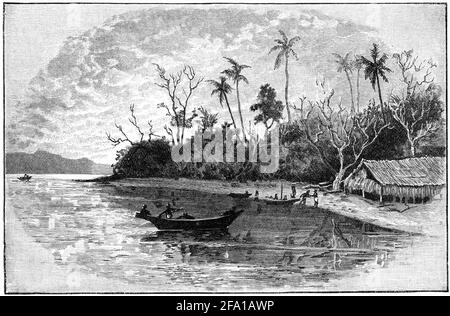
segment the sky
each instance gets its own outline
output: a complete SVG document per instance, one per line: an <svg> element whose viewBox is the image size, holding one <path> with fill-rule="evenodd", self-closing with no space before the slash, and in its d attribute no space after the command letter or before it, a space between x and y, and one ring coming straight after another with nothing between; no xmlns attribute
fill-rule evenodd
<svg viewBox="0 0 450 316"><path fill-rule="evenodd" d="M243 107L249 107L254 101L258 87L266 80L278 89L281 100L284 80L282 72L273 70L273 56L266 56L278 28L299 32L303 40L299 46L300 61L292 67L292 98L308 93L314 88L311 84L317 76L328 76L331 84L341 89L341 96L346 99L345 80L335 74L331 52L345 53L345 49L358 53L365 53L373 40L381 42L386 51L390 53L412 48L422 58L431 58L438 63L436 81L444 85L445 71L445 8L441 5L298 5L294 6L268 5L249 6L229 5L199 6L163 5L88 5L84 4L58 5L17 5L7 4L5 15L5 64L7 151L34 151L41 148L72 158L86 157L102 163L113 163L115 150L105 138L105 131L114 132L114 120L125 125L128 105L133 101L141 116L152 119L157 129L162 130L164 115L154 105L163 101L166 95L150 82L157 80L151 73L152 63L157 62L174 71L184 64L193 64L207 80L227 66L220 58L226 54L252 65L248 73L250 85L242 90ZM209 95L205 86L198 92L198 103L205 102L225 119L227 114ZM186 18L182 10L195 10L188 14L197 19L195 23ZM370 98L370 87L365 87L363 94ZM152 35L142 37L142 30L149 31ZM249 120L252 115L248 110L244 115ZM211 11L225 9L220 15ZM234 21L225 27L226 19Z"/></svg>

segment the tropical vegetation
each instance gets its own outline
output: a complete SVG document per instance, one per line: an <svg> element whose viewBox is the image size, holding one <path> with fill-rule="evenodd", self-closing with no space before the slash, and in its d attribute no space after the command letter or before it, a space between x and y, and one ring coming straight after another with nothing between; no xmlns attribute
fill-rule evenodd
<svg viewBox="0 0 450 316"><path fill-rule="evenodd" d="M267 132L278 126L280 130L280 164L277 172L270 174L260 173L260 162L172 162L171 149L188 141L186 130L197 127L200 132L211 131L221 127L225 136L226 130L240 128L246 141L249 130L245 131L240 91L241 83L249 83L246 71L251 67L229 57L223 57L230 66L221 72L217 80L206 80L191 66L185 66L178 72L169 74L161 65L155 65L159 80L156 85L166 92L168 101L159 102L158 106L166 112L168 120L164 128L166 136L155 133L152 121L147 120L145 129L136 113L134 105L130 106L129 124L135 129L137 137L129 137L122 125L114 124L119 136L107 135L109 142L118 148L113 174L123 177L181 177L235 181L283 179L294 181L316 182L329 181L335 190L339 190L345 177L364 159L398 159L406 157L426 155L445 155L445 145L434 142L434 135L444 134L445 122L442 115L444 109L442 90L433 80L433 70L438 66L430 60L419 61L412 50L397 53L389 57L375 42L367 52L336 52L333 56L336 63L337 78L343 78L348 89L349 103L344 105L334 89L325 79L316 81L317 98L309 99L303 96L296 96L297 102L289 102L289 67L296 67L296 63L288 64L291 59L301 64L301 60L293 47L301 40L297 35L289 39L280 29L281 38L275 40L276 45L270 49L268 53L277 52L274 66L275 70L284 62L285 73L284 102L278 99L276 89L269 83L261 84L253 100L246 100L255 124L262 124ZM228 114L223 118L212 110L216 105L193 107L191 98L204 83L221 107L226 106ZM360 103L361 86L366 81L359 81L362 72L375 93L366 105ZM234 89L236 96L236 105L229 98ZM238 114L240 126L237 126L234 113ZM248 145L244 151L248 158L249 152ZM207 145L208 141L203 140L202 146ZM287 117L282 114L286 108ZM395 80L401 84L393 85Z"/></svg>

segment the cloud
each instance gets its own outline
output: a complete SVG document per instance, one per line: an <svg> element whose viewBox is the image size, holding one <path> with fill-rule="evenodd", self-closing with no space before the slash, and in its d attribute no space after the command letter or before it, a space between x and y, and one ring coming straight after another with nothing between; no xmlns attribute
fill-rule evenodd
<svg viewBox="0 0 450 316"><path fill-rule="evenodd" d="M334 80L338 75L330 55L335 52L343 53L349 50L360 53L365 52L373 38L369 34L373 29L333 18L316 11L308 10L260 10L229 8L196 8L188 7L173 9L165 8L134 11L113 17L104 23L79 35L67 38L57 55L30 81L28 98L14 104L8 104L7 116L8 130L7 147L9 151L45 149L74 158L85 156L99 160L112 162L115 150L105 138L105 132L115 132L114 122L121 123L130 134L133 130L126 125L129 105L134 102L139 121L145 126L148 120L152 120L159 133L163 133L163 126L168 123L164 111L156 107L157 103L169 101L165 92L154 84L158 80L153 63L161 64L170 72L178 71L185 64L193 65L198 75L208 79L216 79L228 65L223 56L235 57L239 62L251 65L244 73L251 83L241 85L241 97L245 121L251 120L254 115L248 108L255 101L260 85L270 83L278 92L278 98L283 100L284 82L284 71L272 69L275 56L267 54L275 39L280 36L278 29L284 29L289 36L300 35L301 40L296 48L300 61L290 60L290 98L294 100L301 95L314 96L314 82L318 74L329 77L336 84L345 102L348 94L345 80ZM192 99L192 108L204 106L220 114L220 121L231 121L226 107L221 108L216 97L212 97L210 85L204 83ZM236 98L234 92L228 97L236 119Z"/></svg>

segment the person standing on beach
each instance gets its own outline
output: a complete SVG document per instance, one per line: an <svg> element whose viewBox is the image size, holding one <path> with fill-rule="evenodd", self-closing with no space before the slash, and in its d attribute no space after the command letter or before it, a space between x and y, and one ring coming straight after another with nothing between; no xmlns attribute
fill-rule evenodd
<svg viewBox="0 0 450 316"><path fill-rule="evenodd" d="M314 202L314 207L318 207L319 201L318 197L318 193L317 189L315 189L313 194Z"/></svg>
<svg viewBox="0 0 450 316"><path fill-rule="evenodd" d="M295 198L296 196L296 188L295 184L292 184L291 187L291 198Z"/></svg>
<svg viewBox="0 0 450 316"><path fill-rule="evenodd" d="M301 198L300 204L301 203L302 205L306 205L306 199L310 197L310 190L307 190L305 193L301 194L300 198Z"/></svg>

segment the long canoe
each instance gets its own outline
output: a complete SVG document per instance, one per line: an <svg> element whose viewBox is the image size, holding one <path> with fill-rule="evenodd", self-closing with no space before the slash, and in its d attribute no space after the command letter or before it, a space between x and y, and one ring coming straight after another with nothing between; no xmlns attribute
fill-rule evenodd
<svg viewBox="0 0 450 316"><path fill-rule="evenodd" d="M230 193L227 195L233 198L240 198L244 199L249 197L253 194L249 193Z"/></svg>
<svg viewBox="0 0 450 316"><path fill-rule="evenodd" d="M160 230L202 230L221 229L225 229L230 226L235 219L244 211L242 210L238 211L229 211L220 216L208 218L190 219L178 218L174 218L168 219L163 217L157 216L153 216L140 212L136 213L135 217L150 221L154 225Z"/></svg>
<svg viewBox="0 0 450 316"><path fill-rule="evenodd" d="M271 205L288 206L292 205L296 202L300 201L300 198L297 198L285 200L278 200L266 198L260 199L260 200L264 202L265 202L266 205Z"/></svg>

